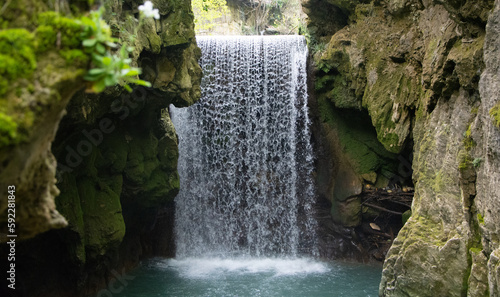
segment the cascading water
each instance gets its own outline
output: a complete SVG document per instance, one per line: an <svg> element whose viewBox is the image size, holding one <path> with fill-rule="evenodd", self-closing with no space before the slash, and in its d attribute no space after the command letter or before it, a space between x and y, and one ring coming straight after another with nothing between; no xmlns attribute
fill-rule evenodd
<svg viewBox="0 0 500 297"><path fill-rule="evenodd" d="M245 37L198 37L197 42L203 53L200 63L204 71L202 83L202 97L198 103L188 108L171 108L172 119L178 133L180 156L178 166L182 188L176 199L176 236L177 258L208 256L222 257L245 256L269 257L280 256L290 257L315 254L315 222L312 212L314 197L314 186L312 178L313 156L310 138L306 82L306 68L307 50L305 39L300 36L249 36Z"/></svg>

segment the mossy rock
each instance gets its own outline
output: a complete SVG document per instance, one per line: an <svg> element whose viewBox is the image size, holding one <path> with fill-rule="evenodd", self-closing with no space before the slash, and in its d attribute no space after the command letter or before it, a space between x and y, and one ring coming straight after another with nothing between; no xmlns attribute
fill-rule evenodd
<svg viewBox="0 0 500 297"><path fill-rule="evenodd" d="M125 170L126 178L136 184L141 184L149 179L155 169L159 167L160 163L157 157L158 153L158 140L151 132L144 137L139 137L129 143L130 149Z"/></svg>
<svg viewBox="0 0 500 297"><path fill-rule="evenodd" d="M17 124L10 116L0 112L0 147L16 144L19 140L17 130L18 126Z"/></svg>
<svg viewBox="0 0 500 297"><path fill-rule="evenodd" d="M81 48L83 27L82 26L78 19L65 17L54 11L49 11L40 14L38 20L39 26L35 32L35 36L37 37L37 49L41 52L49 48L56 47L56 40L59 38L59 48ZM60 37L56 36L60 34Z"/></svg>
<svg viewBox="0 0 500 297"><path fill-rule="evenodd" d="M349 15L355 11L359 3L366 3L370 1L356 0L327 0L327 2L339 8L347 15Z"/></svg>
<svg viewBox="0 0 500 297"><path fill-rule="evenodd" d="M121 186L120 180L122 176L117 176L109 180L109 184L102 181L96 182L86 177L82 178L78 181L78 190L84 215L85 227L85 240L87 255L90 253L96 255L103 255L109 250L117 248L121 242L125 233L125 224L123 219L119 193L114 192L111 186L114 182Z"/></svg>
<svg viewBox="0 0 500 297"><path fill-rule="evenodd" d="M396 162L395 164L396 155L386 150L382 144L377 139L377 135L371 126L368 117L361 112L347 110L343 111L332 106L332 104L323 98L318 98L320 116L323 122L327 122L330 127L335 130L339 138L339 144L349 160L355 171L360 177L364 174L370 174L379 172L383 169L389 172L396 172ZM356 117L355 123L351 120Z"/></svg>
<svg viewBox="0 0 500 297"><path fill-rule="evenodd" d="M104 168L108 169L112 173L122 173L125 169L127 165L127 161L129 152L129 148L123 131L120 127L115 129L114 133L104 135L102 145L99 147L100 151L100 155L96 161L96 167L105 169Z"/></svg>
<svg viewBox="0 0 500 297"><path fill-rule="evenodd" d="M494 125L498 128L500 128L500 102L498 102L494 107L490 109L489 113L493 121Z"/></svg>
<svg viewBox="0 0 500 297"><path fill-rule="evenodd" d="M63 189L60 194L56 199L57 210L68 220L68 228L77 233L80 240L74 240L67 244L72 248L73 254L77 261L77 262L86 263L85 242L85 229L83 213L76 180L74 175L67 174L63 177L62 182L58 185L60 189Z"/></svg>
<svg viewBox="0 0 500 297"><path fill-rule="evenodd" d="M3 96L7 91L9 83L17 79L30 76L36 68L37 64L34 50L35 46L33 34L25 29L9 29L0 31L0 75L3 78L0 83L0 96Z"/></svg>
<svg viewBox="0 0 500 297"><path fill-rule="evenodd" d="M411 120L410 119L410 108L414 103L418 101L421 91L421 87L418 79L414 79L407 73L408 69L406 65L397 66L385 65L382 72L377 71L376 79L372 84L368 83L363 100L363 106L369 111L373 124L377 131L378 139L388 151L395 153L400 153L403 148L410 133Z"/></svg>
<svg viewBox="0 0 500 297"><path fill-rule="evenodd" d="M144 192L148 197L148 199L141 200L140 204L146 208L149 207L157 207L167 202L171 202L175 197L178 193L180 188L180 181L179 176L177 172L171 172L171 173L163 171L158 167L152 174L150 178L144 183L143 188Z"/></svg>
<svg viewBox="0 0 500 297"><path fill-rule="evenodd" d="M352 197L342 202L337 201L332 204L331 214L334 221L346 227L354 227L358 226L361 222L362 214L361 199L358 197Z"/></svg>

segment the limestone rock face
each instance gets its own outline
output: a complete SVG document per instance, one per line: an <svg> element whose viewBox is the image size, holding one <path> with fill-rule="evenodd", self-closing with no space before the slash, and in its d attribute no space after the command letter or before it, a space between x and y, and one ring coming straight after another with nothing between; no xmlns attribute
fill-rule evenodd
<svg viewBox="0 0 500 297"><path fill-rule="evenodd" d="M499 261L500 249L500 214L498 210L500 206L500 191L498 191L498 185L500 181L500 128L494 124L494 120L490 114L490 110L500 102L500 81L498 75L498 70L500 66L499 54L500 48L500 5L500 1L496 1L494 10L489 16L486 28L486 34L484 52L485 70L482 74L479 84L481 97L481 106L479 110L479 115L474 124L478 135L478 146L476 154L481 157L481 164L478 171L476 187L477 194L474 200L479 218L479 232L481 236L481 254L473 259L473 263L478 267L488 259L487 267L476 274L480 277L471 280L471 285L475 285L481 292L488 288L490 296L500 295L500 265Z"/></svg>
<svg viewBox="0 0 500 297"><path fill-rule="evenodd" d="M413 167L416 190L412 210L412 215L398 235L387 255L382 278L380 294L384 296L399 296L403 295L418 296L460 296L464 288L464 280L468 278L468 266L469 248L472 243L472 232L469 225L470 209L460 192L459 152L463 138L463 134L467 127L470 116L467 105L468 95L464 92L454 95L442 106L438 104L425 123L419 123L415 128L415 152ZM434 127L433 132L424 127Z"/></svg>
<svg viewBox="0 0 500 297"><path fill-rule="evenodd" d="M498 296L499 257L498 202L500 137L496 119L499 94L497 76L498 68L499 1L396 1L357 3L354 8L347 9L334 1L318 1L321 7L335 6L343 12L338 18L347 19L345 26L330 33L331 37L324 43L319 42L312 48L316 67L315 87L319 106L327 106L338 115L350 112L367 113L378 140L388 152L397 154L412 151L412 176L415 192L412 208L412 215L398 235L386 257L380 288L379 296ZM311 27L329 21L316 12L310 11L309 18ZM363 158L347 149L351 168L357 168L356 163L365 164ZM320 122L331 123L332 112L319 108ZM339 127L323 124L324 135L338 135ZM348 143L343 139L335 139L340 148ZM318 42L329 35L319 31ZM356 124L344 119L346 128ZM332 176L329 183L342 180ZM323 137L323 142L332 143L328 138Z"/></svg>

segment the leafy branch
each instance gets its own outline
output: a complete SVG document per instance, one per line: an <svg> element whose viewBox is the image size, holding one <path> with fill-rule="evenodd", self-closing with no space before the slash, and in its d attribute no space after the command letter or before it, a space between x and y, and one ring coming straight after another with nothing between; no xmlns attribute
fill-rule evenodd
<svg viewBox="0 0 500 297"><path fill-rule="evenodd" d="M150 87L151 83L137 77L142 73L140 68L131 66L132 60L128 55L133 51L133 47L128 46L128 42L112 37L110 27L102 18L103 12L102 8L97 11L91 12L89 17L83 17L81 20L84 30L82 34L83 41L82 42L85 52L91 56L91 68L83 78L90 83L86 91L98 93L101 92L107 87L119 84L123 86L128 92L133 91L129 84L135 84ZM159 19L158 9L153 9L151 1L146 1L143 5L139 6L140 14L139 26L135 28L134 34L130 39L131 44L143 22L144 17L152 17ZM117 45L121 42L121 46Z"/></svg>

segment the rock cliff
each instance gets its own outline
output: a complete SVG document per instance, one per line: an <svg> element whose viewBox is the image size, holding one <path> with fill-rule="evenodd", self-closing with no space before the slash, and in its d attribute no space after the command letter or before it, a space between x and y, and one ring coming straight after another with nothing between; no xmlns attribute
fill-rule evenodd
<svg viewBox="0 0 500 297"><path fill-rule="evenodd" d="M197 62L201 53L194 40L194 25L190 1L165 0L153 2L160 12L160 20L147 19L137 33L133 44L132 65L143 68L141 78L152 83L152 88L136 87L129 93L119 86L107 88L102 94L84 93L86 83L83 78L88 66L88 58L81 48L79 16L96 7L91 5L94 1L26 1L9 2L1 15L5 30L0 33L0 59L9 61L7 46L13 44L14 50L23 49L12 63L27 63L29 67L16 73L0 65L0 72L6 74L8 84L2 85L0 117L1 186L15 185L18 245L17 278L23 281L15 296L85 296L101 289L124 268L133 267L144 255L171 254L174 250L172 238L172 202L179 189L179 178L177 172L177 137L167 109L169 105L188 106L197 101L200 95L201 69ZM138 7L144 1L103 1L104 18L115 35L133 34L137 25ZM7 200L1 199L0 210L6 214ZM1 216L2 233L6 234L6 218ZM53 45L47 38L52 31L54 35ZM50 21L46 21L40 15L51 15ZM162 231L154 226L163 225Z"/></svg>
<svg viewBox="0 0 500 297"><path fill-rule="evenodd" d="M498 225L499 144L498 109L498 11L500 2L486 1L337 1L307 0L303 5L308 16L315 66L315 86L322 135L333 135L322 142L327 146L341 148L332 154L341 160L320 183L349 185L351 191L341 196L354 197L361 192L359 184L368 182L362 164L390 164L391 154L405 155L412 164L412 180L415 189L411 216L397 236L386 256L380 290L380 296L495 296L499 295ZM360 153L358 147L371 143L361 139L361 144L352 145L342 134L348 134L357 138L359 121L363 114L367 116L378 142L384 147L375 150L379 163L366 161L367 153ZM332 201L333 206L342 204L333 190L322 194ZM371 166L369 170L380 176L380 167ZM325 17L324 11L330 11L333 16ZM345 170L352 172L351 176L343 174ZM358 206L354 213L361 213Z"/></svg>

